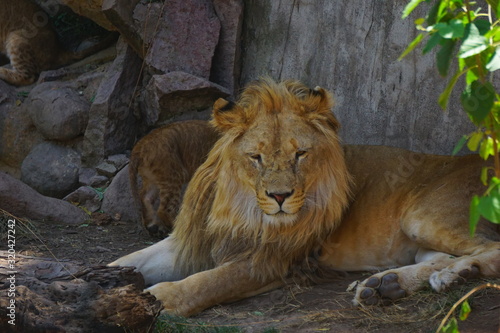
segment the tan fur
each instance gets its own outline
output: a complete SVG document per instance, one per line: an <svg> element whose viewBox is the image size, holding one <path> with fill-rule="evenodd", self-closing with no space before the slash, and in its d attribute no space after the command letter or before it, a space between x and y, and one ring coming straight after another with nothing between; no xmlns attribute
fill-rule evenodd
<svg viewBox="0 0 500 333"><path fill-rule="evenodd" d="M423 287L427 280L437 292L474 276L500 277L500 237L493 224L481 222L476 237L469 237L467 221L471 194L485 191L479 180L480 168L487 164L476 156L450 157L419 154L400 149L387 147L351 146L341 147L337 135L338 123L330 110L333 103L329 94L321 88L309 89L294 80L276 83L268 79L253 84L246 88L236 105L219 99L215 104L212 123L223 134L189 184L172 235L157 244L119 259L110 265L132 265L137 267L152 286L149 291L162 301L165 310L188 316L218 303L250 296L274 288L298 267L307 267L314 259L321 268L339 270L385 270L361 282L356 292L355 303L372 304L402 297Z"/></svg>
<svg viewBox="0 0 500 333"><path fill-rule="evenodd" d="M91 48L78 53L71 52L64 50L58 42L55 32L48 21L48 16L34 3L29 0L0 0L0 52L8 57L12 68L0 67L0 79L14 85L25 85L33 83L41 71L57 68L84 57L111 44L112 38L107 39Z"/></svg>
<svg viewBox="0 0 500 333"><path fill-rule="evenodd" d="M142 217L142 225L152 234L164 235L170 231L181 203L183 187L187 184L198 167L202 164L219 135L207 121L194 120L175 123L156 129L141 139L134 147L132 151L129 169L132 191L141 207ZM138 183L139 178L141 179L141 187Z"/></svg>

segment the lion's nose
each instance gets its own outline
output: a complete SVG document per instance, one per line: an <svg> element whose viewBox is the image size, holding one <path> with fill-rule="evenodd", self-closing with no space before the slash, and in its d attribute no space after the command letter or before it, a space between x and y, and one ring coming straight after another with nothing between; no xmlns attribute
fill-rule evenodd
<svg viewBox="0 0 500 333"><path fill-rule="evenodd" d="M284 193L270 193L266 191L266 195L269 197L274 198L279 205L281 206L285 200L293 194L293 191Z"/></svg>

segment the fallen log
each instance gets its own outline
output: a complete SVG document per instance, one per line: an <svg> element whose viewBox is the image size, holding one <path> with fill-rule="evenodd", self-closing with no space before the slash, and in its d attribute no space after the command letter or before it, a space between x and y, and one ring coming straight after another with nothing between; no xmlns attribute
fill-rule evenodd
<svg viewBox="0 0 500 333"><path fill-rule="evenodd" d="M104 266L86 267L74 261L16 255L14 262L7 251L0 251L0 328L1 332L146 332L150 331L162 305L151 295L143 292L144 282L142 275L129 267L108 267Z"/></svg>

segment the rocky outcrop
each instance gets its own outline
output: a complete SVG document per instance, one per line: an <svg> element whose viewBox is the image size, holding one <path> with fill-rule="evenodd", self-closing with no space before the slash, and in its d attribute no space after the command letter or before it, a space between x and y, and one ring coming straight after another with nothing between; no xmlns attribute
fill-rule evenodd
<svg viewBox="0 0 500 333"><path fill-rule="evenodd" d="M138 137L163 124L182 119L208 119L213 102L220 97L229 97L238 86L241 30L243 15L243 0L209 0L133 1L101 0L79 1L67 0L45 2L36 0L51 17L67 12L67 5L77 13L88 17L107 29L121 33L115 52L104 51L69 66L41 73L37 83L31 87L13 88L0 81L0 170L7 171L44 195L65 199L93 212L102 209L125 220L138 221L139 215L130 193L127 173L124 168L128 161L128 155Z"/></svg>

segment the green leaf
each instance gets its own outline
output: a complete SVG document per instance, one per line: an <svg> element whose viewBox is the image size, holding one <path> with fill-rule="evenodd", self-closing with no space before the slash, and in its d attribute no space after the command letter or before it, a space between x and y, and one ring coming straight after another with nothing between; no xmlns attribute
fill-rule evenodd
<svg viewBox="0 0 500 333"><path fill-rule="evenodd" d="M476 80L471 85L467 86L465 90L461 96L461 103L464 109L468 115L474 123L479 124L484 120L489 113L493 106L495 95L494 89L491 83L487 82L483 85L480 81Z"/></svg>
<svg viewBox="0 0 500 333"><path fill-rule="evenodd" d="M482 183L486 186L488 183L488 175L490 168L488 167L483 167L481 171L481 175L480 178Z"/></svg>
<svg viewBox="0 0 500 333"><path fill-rule="evenodd" d="M485 50L488 46L488 42L486 38L481 35L475 23L470 23L472 24L468 24L465 30L465 36L462 44L459 50L458 58L466 58L480 53Z"/></svg>
<svg viewBox="0 0 500 333"><path fill-rule="evenodd" d="M454 19L448 22L444 23L439 23L434 26L438 31L438 32L442 37L446 39L459 38L463 37L465 29L462 20Z"/></svg>
<svg viewBox="0 0 500 333"><path fill-rule="evenodd" d="M491 72L495 71L499 69L500 69L500 47L497 47L495 51L489 60L486 66L486 69Z"/></svg>
<svg viewBox="0 0 500 333"><path fill-rule="evenodd" d="M435 3L430 9L426 19L428 25L432 25L436 24L438 15L442 0L439 0L435 2Z"/></svg>
<svg viewBox="0 0 500 333"><path fill-rule="evenodd" d="M500 222L500 194L496 188L495 190L491 191L490 194L484 197L480 198L480 201L478 205L478 209L481 215L490 221L499 224Z"/></svg>
<svg viewBox="0 0 500 333"><path fill-rule="evenodd" d="M479 19L474 21L474 25L478 28L479 34L483 36L490 31L491 25L489 21L487 20L481 19Z"/></svg>
<svg viewBox="0 0 500 333"><path fill-rule="evenodd" d="M454 317L450 319L447 324L443 327L441 332L444 333L459 333L458 327L458 323L456 319Z"/></svg>
<svg viewBox="0 0 500 333"><path fill-rule="evenodd" d="M450 64L452 59L453 59L452 55L454 47L456 42L454 40L446 39L448 40L444 40L444 42L441 48L437 53L436 58L437 56L437 64L438 70L440 75L445 76L447 75Z"/></svg>
<svg viewBox="0 0 500 333"><path fill-rule="evenodd" d="M468 300L466 300L462 303L460 312L459 317L459 319L462 321L466 320L469 315L471 311L471 308L468 302Z"/></svg>
<svg viewBox="0 0 500 333"><path fill-rule="evenodd" d="M463 147L467 141L467 135L465 135L461 137L459 141L456 145L453 150L452 155L456 155Z"/></svg>
<svg viewBox="0 0 500 333"><path fill-rule="evenodd" d="M476 132L474 133L473 133L468 142L467 145L470 151L475 151L478 149L479 145L483 138L483 133L481 132Z"/></svg>
<svg viewBox="0 0 500 333"><path fill-rule="evenodd" d="M465 70L460 72L456 72L452 78L450 80L444 91L440 94L440 96L438 100L438 104L440 105L443 110L446 110L449 98L450 95L452 91L460 76L467 72L469 70L467 69Z"/></svg>
<svg viewBox="0 0 500 333"><path fill-rule="evenodd" d="M428 41L423 49L423 54L426 54L442 41L443 38L437 33L434 33Z"/></svg>
<svg viewBox="0 0 500 333"><path fill-rule="evenodd" d="M422 2L425 0L411 0L406 6L403 11L402 18L403 19L404 19L409 16L414 9Z"/></svg>
<svg viewBox="0 0 500 333"><path fill-rule="evenodd" d="M413 51L416 46L421 42L424 36L421 32L420 34L417 35L417 36L408 46L403 52L398 59L398 61L400 61L408 54L412 51Z"/></svg>
<svg viewBox="0 0 500 333"><path fill-rule="evenodd" d="M480 213L478 208L480 201L480 200L479 196L475 195L474 195L471 201L470 207L469 222L469 229L471 237L475 234L475 232L478 222L480 218Z"/></svg>
<svg viewBox="0 0 500 333"><path fill-rule="evenodd" d="M491 137L487 137L481 142L479 154L484 160L487 160L489 156L493 156L494 154L493 144L493 140Z"/></svg>

